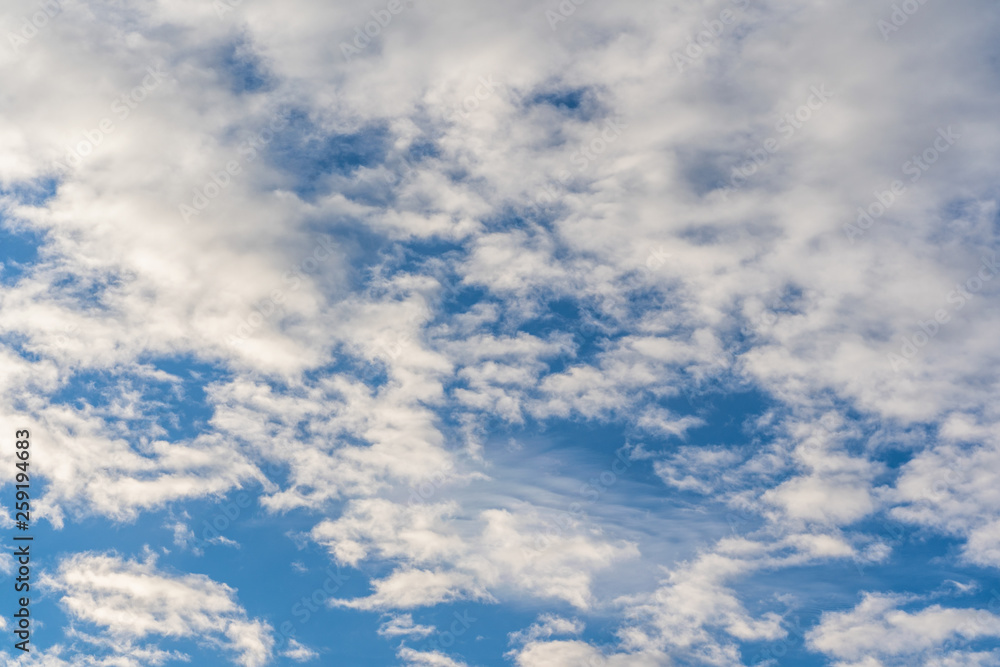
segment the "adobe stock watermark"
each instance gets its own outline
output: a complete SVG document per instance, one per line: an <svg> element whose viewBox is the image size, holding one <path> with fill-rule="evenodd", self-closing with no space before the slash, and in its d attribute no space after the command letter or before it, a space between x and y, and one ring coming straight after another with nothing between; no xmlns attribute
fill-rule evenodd
<svg viewBox="0 0 1000 667"><path fill-rule="evenodd" d="M747 159L740 165L732 169L729 185L722 192L723 199L727 199L731 192L744 186L750 178L771 161L772 156L779 152L787 142L813 118L815 113L822 109L829 100L836 97L835 93L827 89L825 83L818 86L814 85L810 87L810 94L806 101L792 112L787 113L779 119L775 127L780 136L771 136L765 139L756 147L747 150Z"/></svg>
<svg viewBox="0 0 1000 667"><path fill-rule="evenodd" d="M903 2L893 4L891 13L888 20L880 18L876 22L876 26L879 30L882 36L884 41L888 41L890 36L894 33L899 31L910 19L929 0L903 0Z"/></svg>
<svg viewBox="0 0 1000 667"><path fill-rule="evenodd" d="M936 137L920 154L914 155L900 166L902 174L909 176L908 183L898 179L891 182L885 190L873 190L874 199L866 206L858 207L856 223L846 223L843 228L847 238L852 245L869 230L894 204L907 190L908 186L918 182L946 152L962 137L949 126L945 128L938 128Z"/></svg>
<svg viewBox="0 0 1000 667"><path fill-rule="evenodd" d="M457 116L465 119L480 108L481 104L491 98L495 92L498 86L502 86L503 84L496 82L492 74L485 77L478 77L479 84L471 95L465 97L462 101L461 105L455 108L450 115L453 118Z"/></svg>
<svg viewBox="0 0 1000 667"><path fill-rule="evenodd" d="M110 117L105 117L98 122L96 129L82 130L83 139L70 146L66 146L67 152L63 161L55 161L52 167L63 172L67 172L82 165L85 159L94 153L95 149L102 144L105 138L116 130L115 120ZM126 121L132 113L163 81L168 74L157 66L149 65L146 69L147 74L136 87L124 94L113 99L110 105L110 110L120 123Z"/></svg>
<svg viewBox="0 0 1000 667"><path fill-rule="evenodd" d="M737 18L735 12L730 9L723 9L716 19L701 21L704 28L692 36L688 36L688 45L681 50L671 51L671 58L679 73L683 73L684 69L703 57L706 49L716 43L725 33L728 27L734 24ZM744 10L750 5L750 0L732 0L739 10Z"/></svg>
<svg viewBox="0 0 1000 667"><path fill-rule="evenodd" d="M224 537L223 533L227 530L240 518L242 514L252 503L250 496L245 492L240 492L232 501L222 504L220 510L209 519L204 519L199 535L194 533L194 539L187 541L196 555L201 555L205 547L216 544L235 544L230 540Z"/></svg>
<svg viewBox="0 0 1000 667"><path fill-rule="evenodd" d="M623 129L627 129L628 125L619 119L613 120L606 120L602 129L598 132L588 141L579 147L577 151L572 154L570 159L579 172L587 170L592 162L596 161L608 148L620 138Z"/></svg>
<svg viewBox="0 0 1000 667"><path fill-rule="evenodd" d="M344 59L349 61L354 57L359 55L390 25L394 18L405 10L414 8L416 4L414 0L389 0L385 9L371 10L370 14L375 19L355 27L355 34L352 44L341 42L339 46Z"/></svg>
<svg viewBox="0 0 1000 667"><path fill-rule="evenodd" d="M552 31L556 31L560 24L568 20L568 18L574 14L578 6L582 5L588 0L561 0L557 7L557 11L549 9L545 11L545 16Z"/></svg>
<svg viewBox="0 0 1000 667"><path fill-rule="evenodd" d="M448 630L438 630L421 646L420 651L433 653L438 652L440 648L448 649L456 643L457 639L464 635L472 626L477 620L467 610L462 613L457 612L453 612L453 616L455 620L451 622Z"/></svg>
<svg viewBox="0 0 1000 667"><path fill-rule="evenodd" d="M674 256L671 253L667 252L663 246L659 246L658 248L651 250L640 270L645 277L648 277L666 265L668 260Z"/></svg>
<svg viewBox="0 0 1000 667"><path fill-rule="evenodd" d="M412 488L410 496L407 501L407 507L411 508L415 505L421 505L427 502L446 484L453 478L451 474L455 468L454 463L449 459L440 469L436 471L429 477Z"/></svg>
<svg viewBox="0 0 1000 667"><path fill-rule="evenodd" d="M261 301L253 310L236 328L234 335L230 335L227 340L227 346L237 347L250 337L279 311L289 292L297 291L307 279L308 276L317 272L320 266L334 256L335 246L328 236L323 235L319 237L310 255L300 262L295 269L286 272L283 278L284 287L275 287L266 299Z"/></svg>
<svg viewBox="0 0 1000 667"><path fill-rule="evenodd" d="M51 20L60 15L64 10L59 0L47 0L40 4L40 9L29 15L21 16L21 26L17 33L8 31L7 35L9 44L15 55L20 56L20 50L39 34L41 30L48 26Z"/></svg>
<svg viewBox="0 0 1000 667"><path fill-rule="evenodd" d="M65 349L69 345L70 336L76 338L76 335L79 330L79 325L72 323L63 327L62 332L55 337L55 346Z"/></svg>
<svg viewBox="0 0 1000 667"><path fill-rule="evenodd" d="M214 545L240 546L236 542L226 537L224 533L234 526L252 504L252 499L247 492L241 491L233 497L228 498L227 502L218 502L216 512L208 519L204 519L197 530L184 526L187 530L179 531L175 526L175 543L183 547L189 547L195 555L202 556L206 547ZM259 466L260 470L267 475L278 475L281 471L281 467L271 461L267 461ZM120 451L116 455L116 463L121 463L122 457Z"/></svg>
<svg viewBox="0 0 1000 667"><path fill-rule="evenodd" d="M309 594L304 596L291 607L290 613L298 622L299 626L304 626L320 611L321 607L330 605L335 595L351 577L341 573L338 565L336 572L329 567L323 572L326 576L322 584L318 586ZM286 620L276 625L277 635L273 649L277 651L288 645L295 636L296 627L291 620Z"/></svg>
<svg viewBox="0 0 1000 667"><path fill-rule="evenodd" d="M279 131L285 128L289 122L287 114L277 114L271 118L264 129L249 136L237 148L238 159L229 160L219 169L211 171L208 178L203 184L194 188L190 205L182 203L178 205L179 213L185 224L190 224L192 218L199 215L234 182L234 178L242 173L244 163L249 163L255 160L259 152L273 140Z"/></svg>
<svg viewBox="0 0 1000 667"><path fill-rule="evenodd" d="M937 309L931 319L917 322L920 330L904 338L898 354L888 353L887 358L894 372L908 365L918 352L937 336L941 329L952 320L952 311L960 311L985 285L1000 273L997 263L997 257L995 253L990 257L983 256L978 270L963 283L957 285L946 297L948 307Z"/></svg>

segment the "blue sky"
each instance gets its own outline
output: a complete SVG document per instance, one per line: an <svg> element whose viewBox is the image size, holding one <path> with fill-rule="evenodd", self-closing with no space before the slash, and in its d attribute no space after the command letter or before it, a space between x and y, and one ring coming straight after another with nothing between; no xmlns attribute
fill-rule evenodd
<svg viewBox="0 0 1000 667"><path fill-rule="evenodd" d="M332 665L387 667L660 667L675 666L986 667L1000 664L1000 466L998 248L998 11L992 3L759 1L665 2L352 3L285 0L60 3L5 5L0 61L6 93L0 108L0 417L4 458L13 464L15 429L32 431L33 649L25 655L12 641L15 561L0 555L4 589L0 664L13 666ZM4 529L13 536L13 473L0 478Z"/></svg>

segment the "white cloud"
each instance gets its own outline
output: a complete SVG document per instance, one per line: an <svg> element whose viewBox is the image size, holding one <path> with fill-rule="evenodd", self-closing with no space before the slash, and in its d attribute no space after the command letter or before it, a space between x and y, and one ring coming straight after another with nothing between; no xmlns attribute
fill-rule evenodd
<svg viewBox="0 0 1000 667"><path fill-rule="evenodd" d="M587 534L576 521L559 528L524 506L517 513L499 509L484 510L473 516L459 516L457 504L402 505L375 499L352 502L340 520L322 522L312 532L313 539L327 547L339 562L352 565L369 556L401 563L388 577L373 581L374 593L369 597L335 603L363 609L406 608L464 598L491 599L501 591L561 600L583 609L592 605L591 578L596 572L638 555L634 544L617 544Z"/></svg>
<svg viewBox="0 0 1000 667"><path fill-rule="evenodd" d="M265 622L249 618L236 601L236 591L201 574L172 575L157 569L152 557L143 562L128 560L112 554L81 553L63 559L55 572L43 576L41 585L60 594L60 604L71 618L101 627L113 640L128 642L154 637L175 638L197 638L209 641L230 655L232 662L247 667L258 667L269 663L274 642L270 628Z"/></svg>
<svg viewBox="0 0 1000 667"><path fill-rule="evenodd" d="M562 641L533 641L512 654L518 667L575 667L581 665L598 665L609 667L664 667L672 663L660 652L619 653L606 654L584 642L575 640L564 640Z"/></svg>
<svg viewBox="0 0 1000 667"><path fill-rule="evenodd" d="M66 667L70 666L101 667L133 667L158 666L172 663L189 661L189 656L176 651L164 651L150 645L136 645L127 640L106 638L88 635L70 628L66 634L75 641L71 647L56 644L43 650L33 649L28 655L20 652L16 659L10 657L4 652L0 652L0 658L4 665L15 665L29 667Z"/></svg>
<svg viewBox="0 0 1000 667"><path fill-rule="evenodd" d="M714 492L723 480L724 472L741 459L740 453L724 447L685 446L678 449L676 453L667 459L654 462L654 470L668 485L683 491L694 491L705 494Z"/></svg>
<svg viewBox="0 0 1000 667"><path fill-rule="evenodd" d="M288 641L288 648L282 651L281 655L297 662L306 662L314 660L318 658L319 654L315 651L304 645L293 638Z"/></svg>
<svg viewBox="0 0 1000 667"><path fill-rule="evenodd" d="M166 526L173 531L173 543L181 549L187 548L187 546L195 540L195 535L193 530L182 521L177 521Z"/></svg>
<svg viewBox="0 0 1000 667"><path fill-rule="evenodd" d="M466 663L455 660L437 651L420 651L406 647L401 647L398 652L398 657L406 662L406 667L469 667Z"/></svg>
<svg viewBox="0 0 1000 667"><path fill-rule="evenodd" d="M868 593L858 605L850 611L824 613L820 624L806 635L809 647L832 658L857 664L902 665L992 664L997 656L953 647L954 642L970 642L983 638L1000 636L1000 617L986 610L970 608L951 608L933 605L911 612L899 608L910 601L905 596ZM988 656L993 656L985 663L979 662Z"/></svg>
<svg viewBox="0 0 1000 667"><path fill-rule="evenodd" d="M893 515L901 521L931 527L944 533L963 536L967 541L963 549L964 560L975 564L995 567L1000 565L1000 494L990 480L1000 471L1000 446L992 433L984 437L968 432L959 432L954 427L945 429L947 437L933 447L917 455L905 465L895 489L894 498L899 505L893 509Z"/></svg>
<svg viewBox="0 0 1000 667"><path fill-rule="evenodd" d="M381 625L378 631L379 635L385 637L395 637L400 636L422 638L433 634L437 629L433 626L415 625L411 614L393 615L390 619Z"/></svg>
<svg viewBox="0 0 1000 667"><path fill-rule="evenodd" d="M539 617L538 621L523 631L511 633L510 638L511 643L525 643L535 641L539 639L547 639L555 635L568 635L572 636L581 634L585 627L583 623L576 619L568 619L550 614L545 614Z"/></svg>
<svg viewBox="0 0 1000 667"><path fill-rule="evenodd" d="M788 635L782 616L770 610L755 617L745 608L732 584L755 573L827 562L854 556L854 549L839 536L828 534L791 534L781 537L763 531L751 537L725 538L690 561L682 563L669 571L667 576L653 592L621 597L618 602L628 620L618 631L623 650L650 655L666 655L681 661L692 661L712 665L728 665L740 662L739 642L767 642L782 639Z"/></svg>
<svg viewBox="0 0 1000 667"><path fill-rule="evenodd" d="M263 475L251 461L234 449L233 443L213 434L199 436L188 442L153 439L135 443L145 451L136 451L125 438L109 434L106 420L85 410L57 404L41 408L37 416L49 446L35 452L34 457L54 482L38 500L39 512L58 527L62 525L66 508L76 512L96 512L120 521L134 520L141 510L157 508L171 502L210 495L219 495L253 481L264 481Z"/></svg>

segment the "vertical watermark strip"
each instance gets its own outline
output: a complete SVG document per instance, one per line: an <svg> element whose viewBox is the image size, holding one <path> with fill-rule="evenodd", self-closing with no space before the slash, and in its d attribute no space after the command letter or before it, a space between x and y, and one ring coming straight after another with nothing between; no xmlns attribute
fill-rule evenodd
<svg viewBox="0 0 1000 667"><path fill-rule="evenodd" d="M34 537L27 533L30 529L30 478L28 473L30 454L29 431L22 429L15 432L16 461L15 468L15 528L24 533L13 536L13 555L18 565L17 576L14 582L14 591L20 595L17 599L17 612L12 615L15 620L13 635L21 641L14 643L15 648L24 652L30 652L31 623L30 614L30 597L31 565L31 543Z"/></svg>

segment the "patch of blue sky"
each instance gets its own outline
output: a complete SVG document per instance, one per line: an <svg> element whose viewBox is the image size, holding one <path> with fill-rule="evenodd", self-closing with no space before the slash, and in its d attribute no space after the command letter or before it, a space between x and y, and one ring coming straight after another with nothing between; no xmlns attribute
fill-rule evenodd
<svg viewBox="0 0 1000 667"><path fill-rule="evenodd" d="M693 393L683 392L662 400L662 404L674 413L680 415L690 415L701 418L704 423L692 427L679 439L688 444L697 445L714 445L744 446L751 444L755 435L752 430L752 423L767 411L778 407L777 402L765 392L752 388L741 391L712 391Z"/></svg>
<svg viewBox="0 0 1000 667"><path fill-rule="evenodd" d="M361 167L372 167L385 161L390 141L389 131L386 126L375 122L354 132L332 133L323 129L304 113L294 112L288 115L288 126L276 135L264 152L268 161L292 178L291 190L301 197L310 201L327 191L329 177L336 175L347 176Z"/></svg>
<svg viewBox="0 0 1000 667"><path fill-rule="evenodd" d="M265 92L271 88L273 84L272 78L266 69L259 56L245 38L241 38L225 43L221 48L217 58L219 68L228 81L231 90L238 94Z"/></svg>
<svg viewBox="0 0 1000 667"><path fill-rule="evenodd" d="M41 248L45 243L46 234L0 212L0 284L13 285L19 280L39 261ZM55 195L58 187L58 180L51 178L44 178L31 182L19 183L7 188L0 188L0 199L9 199L22 205L42 206Z"/></svg>
<svg viewBox="0 0 1000 667"><path fill-rule="evenodd" d="M542 209L523 211L512 203L505 206L500 206L494 214L485 217L480 221L486 231L494 233L521 230L529 231L537 227L549 230L554 229L553 224L557 217L548 214Z"/></svg>
<svg viewBox="0 0 1000 667"><path fill-rule="evenodd" d="M527 98L526 105L530 107L543 105L555 109L560 113L566 116L582 122L591 122L607 115L607 107L601 102L597 90L587 87L553 87L538 91Z"/></svg>
<svg viewBox="0 0 1000 667"><path fill-rule="evenodd" d="M39 259L39 250L44 242L44 236L38 232L24 231L13 231L3 225L0 229L0 282L5 285L12 285L17 283Z"/></svg>
<svg viewBox="0 0 1000 667"><path fill-rule="evenodd" d="M541 309L528 320L516 322L518 330L544 338L559 333L565 333L573 336L576 346L575 359L581 362L592 361L594 357L607 349L609 342L626 335L630 335L632 324L647 312L662 309L664 305L662 296L650 290L630 292L629 298L604 302L598 297L555 294L543 294L535 297L543 301Z"/></svg>
<svg viewBox="0 0 1000 667"><path fill-rule="evenodd" d="M485 667L506 667L512 663L502 655L507 651L521 645L509 635L524 630L537 621L540 614L552 614L571 619L575 618L584 622L586 629L579 635L558 635L550 638L554 640L580 639L609 647L616 643L614 633L618 626L619 619L609 616L602 616L555 601L545 602L512 599L499 604L468 602L440 605L430 610L413 614L414 624L434 625L438 631L423 639L408 640L405 645L420 651L440 651L455 659L460 659L470 665Z"/></svg>
<svg viewBox="0 0 1000 667"><path fill-rule="evenodd" d="M0 334L0 343L13 351L26 360L32 362L36 362L43 359L43 355L41 351L35 349L25 334L14 332Z"/></svg>
<svg viewBox="0 0 1000 667"><path fill-rule="evenodd" d="M465 313L477 307L493 305L500 306L502 302L492 299L487 289L479 285L462 283L460 279L450 276L442 280L442 286L439 296L441 303L441 307L448 310L452 316ZM449 318L441 316L435 321L446 322Z"/></svg>
<svg viewBox="0 0 1000 667"><path fill-rule="evenodd" d="M417 169L421 167L424 162L441 157L441 151L430 135L420 135L409 144L404 151L396 152L386 151L382 165L386 171L382 180L392 195L394 187L412 177ZM445 174L454 181L463 181L468 173L452 164L444 164L440 166L445 170Z"/></svg>
<svg viewBox="0 0 1000 667"><path fill-rule="evenodd" d="M996 577L991 570L965 562L960 555L964 540L934 532L920 525L900 521L882 512L850 527L852 531L857 531L892 548L889 556L882 562L870 563L854 560L848 562L849 570L839 581L846 595L857 590L882 590L920 594L944 589L948 580L964 583L975 581L987 587L976 594L987 595L989 588L996 586Z"/></svg>
<svg viewBox="0 0 1000 667"><path fill-rule="evenodd" d="M375 636L375 619L355 611L328 607L327 601L334 598L351 599L370 594L371 568L358 569L336 565L326 550L307 540L306 534L316 523L316 514L303 510L296 510L280 515L271 515L255 510L245 519L237 518L220 535L241 545L213 544L204 548L204 555L199 556L187 551L177 555L177 566L186 571L200 571L239 590L239 599L249 616L263 618L271 624L280 648L287 647L289 636L325 654L325 659L337 664L342 660L349 664L362 655L358 641L346 641L349 637L364 638L365 650L380 658L378 664L390 664L391 654ZM224 525L225 507L220 503L207 519L215 525ZM200 514L197 535L208 532ZM231 494L227 502L231 504L236 494Z"/></svg>
<svg viewBox="0 0 1000 667"><path fill-rule="evenodd" d="M53 291L58 293L62 298L76 302L80 307L89 310L100 310L104 308L103 297L108 289L121 285L123 280L122 275L107 273L93 274L84 276L71 273L64 273L51 282Z"/></svg>
<svg viewBox="0 0 1000 667"><path fill-rule="evenodd" d="M408 161L413 162L419 162L428 159L440 157L441 153L437 145L431 140L425 137L421 137L411 143L408 147L405 156Z"/></svg>
<svg viewBox="0 0 1000 667"><path fill-rule="evenodd" d="M766 574L760 578L773 585L769 588L758 586L747 588L740 586L736 592L751 616L760 617L767 613L775 613L782 617L782 626L787 634L775 640L737 641L742 657L742 664L753 666L776 665L801 665L805 667L825 667L830 664L828 659L810 650L807 639L808 634L820 621L822 612L848 611L857 600L845 595L839 595L833 590L824 590L824 584L811 578L812 571L805 571L774 579ZM829 565L819 566L824 571L831 569L841 570L835 563L832 569Z"/></svg>
<svg viewBox="0 0 1000 667"><path fill-rule="evenodd" d="M488 423L489 438L487 449L491 458L497 461L499 468L519 470L525 477L517 481L547 487L561 497L555 510L568 511L574 503L579 503L587 514L597 515L621 511L630 516L668 511L675 518L681 517L675 510L699 506L700 540L691 543L704 544L704 539L719 538L731 533L735 529L750 530L760 525L757 516L746 516L739 525L730 520L732 511L720 502L715 502L693 492L679 492L666 486L654 470L653 463L662 454L672 452L678 443L675 437L632 433L620 423L557 418L542 420L527 417L524 424L511 425ZM651 458L631 456L639 445Z"/></svg>
<svg viewBox="0 0 1000 667"><path fill-rule="evenodd" d="M563 334L571 334L574 340L574 353L570 355L562 355L548 359L550 372L562 372L575 363L591 360L605 349L609 337L617 328L612 325L606 328L599 327L600 313L585 313L577 300L570 298L557 298L545 302L542 311L527 321L517 322L517 330L545 340ZM588 314L594 319L587 319Z"/></svg>
<svg viewBox="0 0 1000 667"><path fill-rule="evenodd" d="M307 383L317 383L328 377L337 376L352 377L362 381L371 389L377 389L385 385L389 379L387 362L384 357L379 356L369 359L359 356L355 351L342 347L334 351L335 360L331 363L319 368L309 370L302 374Z"/></svg>
<svg viewBox="0 0 1000 667"><path fill-rule="evenodd" d="M192 438L207 429L207 424L214 412L206 393L207 385L228 381L231 377L231 373L219 365L201 361L188 357L158 357L140 361L152 365L155 369L169 374L178 380L177 384L168 391L165 383L160 383L159 389L164 399L177 398L169 405L170 415L176 418L176 422L170 434L171 438ZM154 383L148 382L144 385L149 386Z"/></svg>
<svg viewBox="0 0 1000 667"><path fill-rule="evenodd" d="M155 424L164 431L158 436L171 441L191 439L206 431L214 410L207 400L205 389L211 383L222 381L231 376L228 371L219 366L186 357L162 357L138 360L142 364L171 375L169 379L151 377L147 374L137 374L129 370L120 372L108 371L84 371L76 374L49 399L54 404L66 404L78 408L86 404L98 408L106 408L121 399L123 389L138 392L141 416L137 421L147 424Z"/></svg>
<svg viewBox="0 0 1000 667"><path fill-rule="evenodd" d="M458 242L435 238L414 240L386 247L384 255L385 261L383 265L394 273L416 273L430 269L447 270L456 266L464 259L463 245ZM457 273L453 270L449 272L453 277Z"/></svg>
<svg viewBox="0 0 1000 667"><path fill-rule="evenodd" d="M743 664L752 667L775 667L783 665L794 665L798 667L829 667L830 663L829 659L809 650L802 628L794 625L794 620L785 627L787 634L784 638L769 642L737 642L740 649Z"/></svg>
<svg viewBox="0 0 1000 667"><path fill-rule="evenodd" d="M0 187L0 197L10 197L24 205L35 206L43 206L56 194L59 183L59 179L49 176L25 182L19 182L7 187Z"/></svg>
<svg viewBox="0 0 1000 667"><path fill-rule="evenodd" d="M714 191L737 185L741 186L746 183L746 178L739 178L733 181L733 168L744 164L745 159L741 154L716 150L709 150L683 147L678 150L677 158L681 176L697 196L704 196Z"/></svg>

